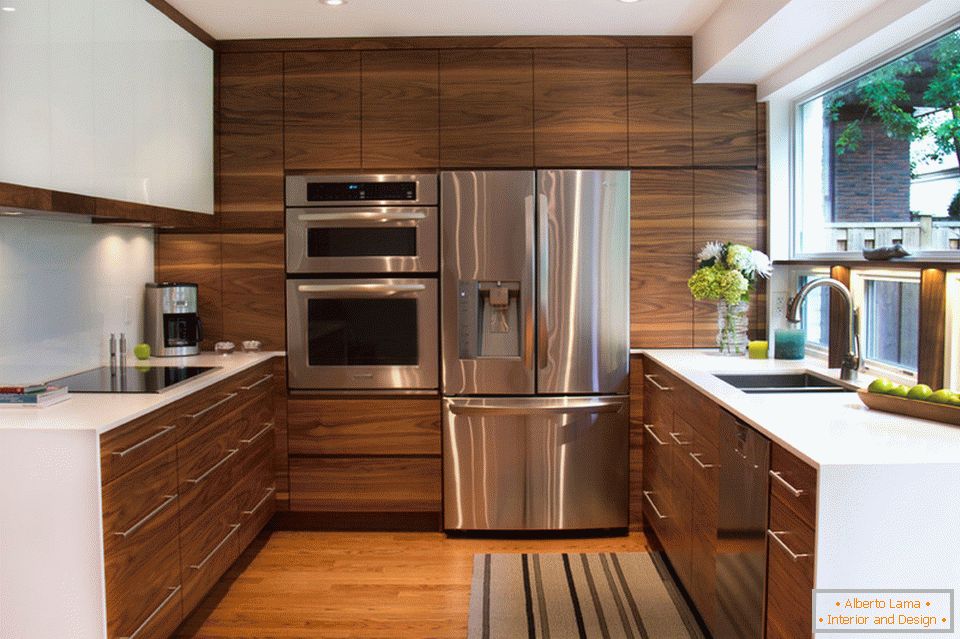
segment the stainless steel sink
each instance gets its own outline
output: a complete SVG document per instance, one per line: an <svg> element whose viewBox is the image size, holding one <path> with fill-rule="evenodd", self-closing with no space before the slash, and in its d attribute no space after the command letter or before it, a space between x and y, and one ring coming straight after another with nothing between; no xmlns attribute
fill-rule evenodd
<svg viewBox="0 0 960 639"><path fill-rule="evenodd" d="M714 374L715 377L747 393L810 393L833 392L856 392L856 387L843 382L807 372L785 372L778 373Z"/></svg>

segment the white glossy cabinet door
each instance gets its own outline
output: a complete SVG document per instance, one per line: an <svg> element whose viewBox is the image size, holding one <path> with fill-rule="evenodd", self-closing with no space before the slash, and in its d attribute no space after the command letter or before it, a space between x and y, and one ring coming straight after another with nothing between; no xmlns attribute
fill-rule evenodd
<svg viewBox="0 0 960 639"><path fill-rule="evenodd" d="M15 12L0 12L0 157L0 181L203 212L213 213L213 52L143 0L4 0L4 6L14 6Z"/></svg>

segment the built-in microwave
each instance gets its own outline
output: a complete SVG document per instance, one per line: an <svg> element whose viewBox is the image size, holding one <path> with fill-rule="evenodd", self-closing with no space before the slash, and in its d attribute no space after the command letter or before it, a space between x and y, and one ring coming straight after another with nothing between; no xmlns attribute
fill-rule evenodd
<svg viewBox="0 0 960 639"><path fill-rule="evenodd" d="M288 365L289 386L292 390L437 391L439 378L438 313L437 281L433 278L366 278L359 279L287 279Z"/></svg>
<svg viewBox="0 0 960 639"><path fill-rule="evenodd" d="M438 269L438 203L436 174L377 174L373 175L290 175L286 182L286 264L288 273L317 275L355 273L435 273Z"/></svg>

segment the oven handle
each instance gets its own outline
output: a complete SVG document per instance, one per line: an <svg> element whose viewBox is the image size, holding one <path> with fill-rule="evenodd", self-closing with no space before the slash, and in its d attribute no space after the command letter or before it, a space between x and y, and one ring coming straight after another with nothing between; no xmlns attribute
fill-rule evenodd
<svg viewBox="0 0 960 639"><path fill-rule="evenodd" d="M363 283L359 284L305 284L297 286L297 292L327 295L333 295L346 293L357 294L364 294L374 296L389 296L402 293L420 292L426 290L426 286L422 284L386 284Z"/></svg>
<svg viewBox="0 0 960 639"><path fill-rule="evenodd" d="M359 211L355 212L333 213L316 213L300 214L297 219L301 222L322 222L355 221L380 222L420 220L426 219L427 215L423 212L388 212L366 211Z"/></svg>

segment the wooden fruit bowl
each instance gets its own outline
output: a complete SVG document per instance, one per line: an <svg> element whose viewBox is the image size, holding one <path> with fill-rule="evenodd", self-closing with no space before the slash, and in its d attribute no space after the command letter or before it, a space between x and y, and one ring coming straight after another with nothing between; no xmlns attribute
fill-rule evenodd
<svg viewBox="0 0 960 639"><path fill-rule="evenodd" d="M872 393L866 390L859 390L858 394L862 402L871 409L895 413L917 418L937 421L960 426L960 407L904 398L876 393Z"/></svg>

